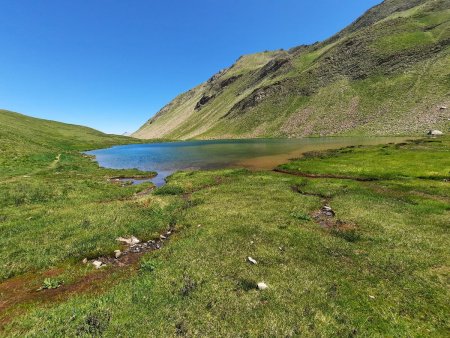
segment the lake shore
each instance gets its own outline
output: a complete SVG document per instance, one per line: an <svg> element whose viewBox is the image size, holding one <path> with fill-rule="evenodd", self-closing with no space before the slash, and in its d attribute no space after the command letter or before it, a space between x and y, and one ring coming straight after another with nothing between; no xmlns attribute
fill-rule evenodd
<svg viewBox="0 0 450 338"><path fill-rule="evenodd" d="M3 334L7 336L20 332L35 335L64 333L68 335L95 330L105 335L121 333L123 321L136 332L155 335L174 335L179 331L226 335L245 332L283 334L301 332L313 335L331 332L392 335L409 333L438 334L445 332L446 284L448 248L449 162L450 138L444 137L418 140L396 144L344 148L313 153L279 167L287 174L262 170L232 169L181 171L170 176L166 185L155 190L151 183L119 185L111 182L111 178L143 175L139 171L102 169L89 159L74 153L62 152L57 165L30 177L2 185L2 229L16 229L2 245L2 254L7 264L3 265L0 304L10 304L0 317ZM115 251L128 249L115 239L134 235L143 243L164 240L170 228L170 241L159 250L145 253L131 265L114 264ZM34 297L9 296L7 285L16 279L23 281L19 290ZM108 257L99 270L91 262ZM50 289L38 291L45 279ZM268 289L258 291L257 283L264 283ZM304 178L290 173L303 173ZM255 318L276 319L259 321Z"/></svg>

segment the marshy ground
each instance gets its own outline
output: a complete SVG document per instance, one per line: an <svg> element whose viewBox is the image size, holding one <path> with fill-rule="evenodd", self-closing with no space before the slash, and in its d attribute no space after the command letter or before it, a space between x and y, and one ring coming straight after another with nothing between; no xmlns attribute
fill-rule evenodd
<svg viewBox="0 0 450 338"><path fill-rule="evenodd" d="M175 173L162 188L153 189L151 183L136 185L115 184L110 178L143 175L139 172L101 169L89 159L72 150L56 146L44 155L14 156L21 169L3 171L0 186L0 246L2 261L0 268L1 336L177 336L446 336L449 332L449 314L450 137L407 142L399 145L355 147L312 154L279 167L280 172L239 170L193 171ZM127 250L127 246L116 241L117 237L134 235L143 242L154 240L160 247L122 257L123 264L114 263L114 249ZM96 270L89 261L107 256L106 266ZM258 282L266 282L268 289L257 290ZM250 255L258 264L248 263Z"/></svg>

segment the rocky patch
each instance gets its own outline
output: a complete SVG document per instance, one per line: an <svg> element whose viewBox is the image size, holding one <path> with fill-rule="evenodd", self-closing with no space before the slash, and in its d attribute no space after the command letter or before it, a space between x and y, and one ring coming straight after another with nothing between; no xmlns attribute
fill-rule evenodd
<svg viewBox="0 0 450 338"><path fill-rule="evenodd" d="M206 95L203 95L199 101L197 103L194 109L198 111L199 110L211 100L215 98L216 95L214 94L210 96Z"/></svg>
<svg viewBox="0 0 450 338"><path fill-rule="evenodd" d="M144 253L160 249L164 246L164 242L167 241L174 231L174 228L169 228L157 239L146 241L142 241L134 236L117 238L116 240L126 246L123 250L116 249L113 254L114 255L99 257L93 260L83 260L83 263L91 263L97 269L110 265L123 266L128 265L133 263Z"/></svg>

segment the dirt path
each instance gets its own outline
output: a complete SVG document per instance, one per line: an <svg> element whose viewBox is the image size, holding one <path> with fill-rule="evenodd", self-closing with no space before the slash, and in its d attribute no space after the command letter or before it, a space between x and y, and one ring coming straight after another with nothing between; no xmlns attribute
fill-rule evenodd
<svg viewBox="0 0 450 338"><path fill-rule="evenodd" d="M58 164L60 161L62 153L59 153L51 163L47 166L43 168L34 170L34 171L21 175L12 177L8 179L1 182L2 183L11 183L37 174L43 171L51 169L55 169Z"/></svg>
<svg viewBox="0 0 450 338"><path fill-rule="evenodd" d="M56 157L54 161L50 163L50 164L47 169L54 169L60 161L61 155L63 154L59 153Z"/></svg>

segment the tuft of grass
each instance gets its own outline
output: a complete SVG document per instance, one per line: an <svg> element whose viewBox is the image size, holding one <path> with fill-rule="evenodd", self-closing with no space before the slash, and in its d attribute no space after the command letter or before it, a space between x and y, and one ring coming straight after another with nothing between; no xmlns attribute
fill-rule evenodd
<svg viewBox="0 0 450 338"><path fill-rule="evenodd" d="M310 221L312 220L310 216L301 212L294 212L290 215L296 219L303 221Z"/></svg>
<svg viewBox="0 0 450 338"><path fill-rule="evenodd" d="M49 278L45 278L42 285L39 289L39 290L52 289L56 289L60 287L63 283L63 281L59 279Z"/></svg>
<svg viewBox="0 0 450 338"><path fill-rule="evenodd" d="M155 264L153 261L146 259L144 260L142 260L139 265L140 271L147 272L153 272L156 268Z"/></svg>
<svg viewBox="0 0 450 338"><path fill-rule="evenodd" d="M180 195L184 193L184 191L182 187L168 184L159 188L154 191L154 195Z"/></svg>

